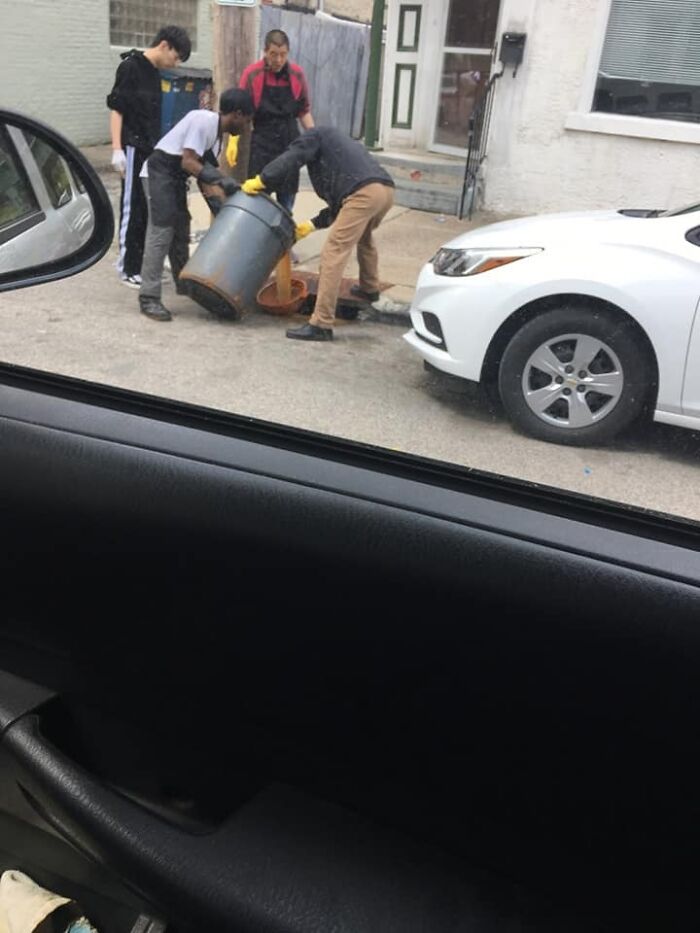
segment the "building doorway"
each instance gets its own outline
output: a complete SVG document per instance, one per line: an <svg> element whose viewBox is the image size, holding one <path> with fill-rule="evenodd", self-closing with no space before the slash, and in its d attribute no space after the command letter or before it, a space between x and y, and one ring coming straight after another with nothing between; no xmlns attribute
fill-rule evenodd
<svg viewBox="0 0 700 933"><path fill-rule="evenodd" d="M440 51L442 66L435 106L435 115L430 149L448 154L463 155L467 150L469 119L481 96L490 77L493 65L496 34L499 16L500 0L449 0L446 9L442 46Z"/></svg>

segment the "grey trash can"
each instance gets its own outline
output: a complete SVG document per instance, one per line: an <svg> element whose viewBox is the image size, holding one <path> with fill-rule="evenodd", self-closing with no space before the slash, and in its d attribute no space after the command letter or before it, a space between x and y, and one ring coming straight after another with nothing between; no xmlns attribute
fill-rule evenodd
<svg viewBox="0 0 700 933"><path fill-rule="evenodd" d="M225 200L220 211L181 273L180 278L186 285L188 294L198 303L217 316L235 319L256 308L256 296L278 262L293 244L295 225L291 214L265 193L252 196L239 191Z"/></svg>

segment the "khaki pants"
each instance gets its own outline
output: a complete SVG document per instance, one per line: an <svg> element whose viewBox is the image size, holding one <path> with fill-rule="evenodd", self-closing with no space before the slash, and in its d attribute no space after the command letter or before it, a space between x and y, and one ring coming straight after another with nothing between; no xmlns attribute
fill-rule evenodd
<svg viewBox="0 0 700 933"><path fill-rule="evenodd" d="M380 183L370 183L347 197L330 229L329 235L321 253L319 282L315 308L310 320L312 325L328 328L333 327L337 301L344 270L352 250L356 245L359 267L359 282L364 291L378 291L379 286L377 249L374 244L372 234L393 204L394 188Z"/></svg>

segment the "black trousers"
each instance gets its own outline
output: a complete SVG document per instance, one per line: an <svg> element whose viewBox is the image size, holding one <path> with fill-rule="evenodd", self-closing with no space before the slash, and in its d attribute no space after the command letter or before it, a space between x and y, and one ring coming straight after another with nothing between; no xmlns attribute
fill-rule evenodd
<svg viewBox="0 0 700 933"><path fill-rule="evenodd" d="M148 154L138 150L131 146L126 146L125 151L127 162L125 175L122 180L120 208L118 272L123 277L141 274L147 224L147 206L140 177L141 169Z"/></svg>

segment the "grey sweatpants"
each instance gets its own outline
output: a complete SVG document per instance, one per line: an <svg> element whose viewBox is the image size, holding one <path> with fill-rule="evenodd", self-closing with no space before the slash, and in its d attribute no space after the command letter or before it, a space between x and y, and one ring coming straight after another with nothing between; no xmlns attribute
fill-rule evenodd
<svg viewBox="0 0 700 933"><path fill-rule="evenodd" d="M189 258L190 217L187 207L185 186L175 188L170 178L162 179L154 173L152 177L141 179L148 207L148 220L143 261L141 268L142 283L140 290L140 297L160 300L162 292L162 279L165 259L169 254L173 277L176 283L180 273ZM168 198L167 204L162 202Z"/></svg>

